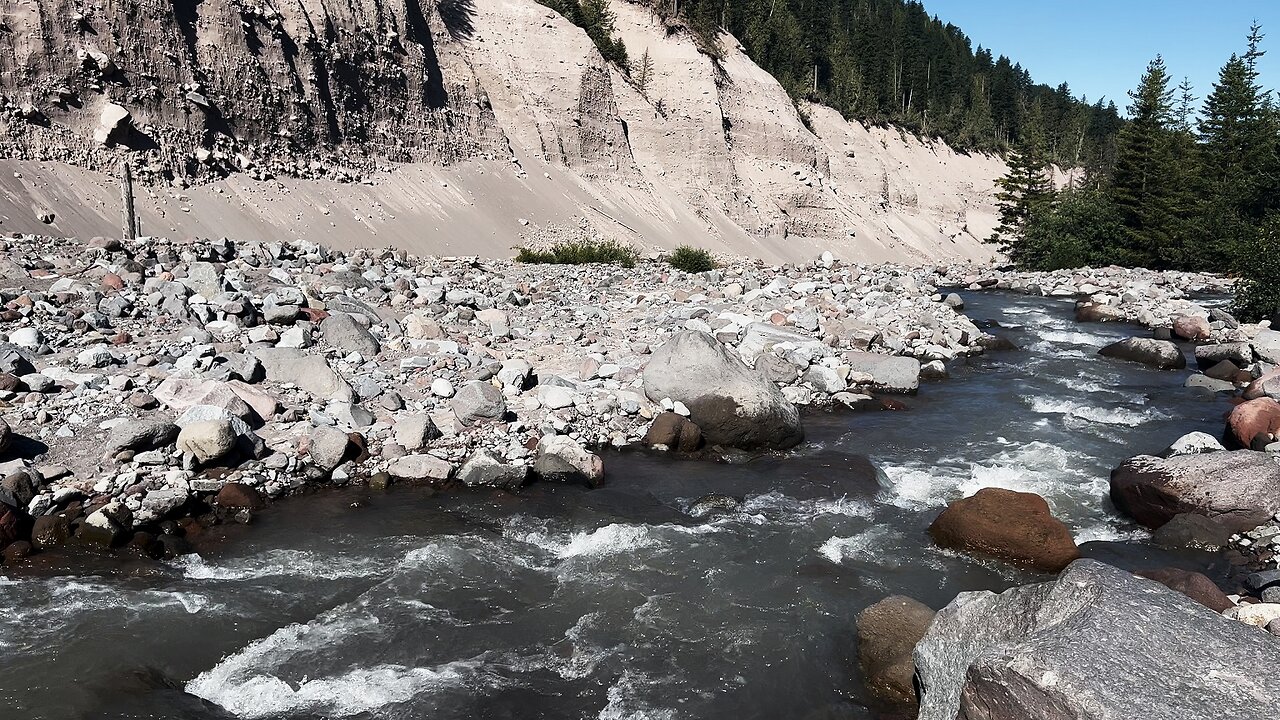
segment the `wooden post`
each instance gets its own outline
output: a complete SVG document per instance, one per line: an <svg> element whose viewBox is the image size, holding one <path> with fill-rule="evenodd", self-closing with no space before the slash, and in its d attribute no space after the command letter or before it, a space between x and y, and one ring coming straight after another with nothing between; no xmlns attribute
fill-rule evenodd
<svg viewBox="0 0 1280 720"><path fill-rule="evenodd" d="M131 168L127 158L121 161L121 188L123 223L123 238L129 240L136 239L138 232L138 226L135 209Z"/></svg>

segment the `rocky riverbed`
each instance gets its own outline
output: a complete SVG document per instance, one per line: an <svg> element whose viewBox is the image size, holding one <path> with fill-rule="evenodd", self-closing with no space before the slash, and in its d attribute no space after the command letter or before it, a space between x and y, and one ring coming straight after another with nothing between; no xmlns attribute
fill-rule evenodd
<svg viewBox="0 0 1280 720"><path fill-rule="evenodd" d="M1056 326L1042 330L1033 356L1041 363L1060 354L1162 374L1195 363L1180 392L1230 410L1225 420L1180 424L1169 412L1138 412L1146 400L1112 387L1088 391L1123 395L1122 407L1107 409L1030 395L1030 411L1085 430L1158 418L1172 429L1165 452L1124 460L1111 475L1110 499L1058 497L1036 483L1043 471L1028 452L1071 452L1032 441L1005 463L959 484L964 493L930 523L927 534L944 552L1032 572L1065 572L1128 598L1134 591L1076 557L1113 559L1088 539L1117 532L1090 527L1113 506L1155 532L1153 543L1172 548L1232 547L1240 567L1253 566L1228 596L1203 574L1148 567L1150 577L1246 624L1273 627L1280 576L1267 568L1277 548L1276 335L1267 326L1238 324L1214 298L1230 288L1221 277L1108 269L1028 275L983 269L849 265L825 256L799 267L728 261L712 272L690 275L652 257L634 267L525 265L473 258L415 258L393 251L333 252L318 246L215 241L20 238L6 238L0 260L0 459L4 464L0 526L5 562L16 571L64 545L125 557L180 556L210 527L249 521L276 497L324 487L414 484L420 492L481 490L487 499L538 497L537 484L607 486L616 448L646 446L674 456L742 461L801 444L818 408L869 411L905 407L898 397L1007 353L1026 340L1014 314L965 316L965 302L987 289L1075 301L1076 321L1115 324L1095 351L1093 335ZM954 642L970 666L991 634L957 609L948 624L934 623L924 656L909 657L934 615L926 605L893 598L859 624L863 674L875 699L913 705L912 668L929 666L924 711L949 713L963 693L952 676ZM938 470L920 490L914 465L878 470L887 508L937 508ZM727 494L680 501L695 518L736 517L754 502ZM834 536L820 543L820 555L837 564L862 557L854 538ZM1048 623L1004 628L1006 642L1060 630ZM206 679L200 690L226 701L225 686ZM1130 337L1128 322L1149 328Z"/></svg>

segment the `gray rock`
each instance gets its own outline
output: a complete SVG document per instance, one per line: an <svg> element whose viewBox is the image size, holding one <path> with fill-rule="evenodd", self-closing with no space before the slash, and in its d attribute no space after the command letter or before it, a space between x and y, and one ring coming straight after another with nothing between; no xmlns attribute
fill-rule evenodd
<svg viewBox="0 0 1280 720"><path fill-rule="evenodd" d="M884 392L912 394L918 391L921 364L916 358L897 356L891 356L858 351L846 351L842 356L853 372L870 374L873 378L870 388Z"/></svg>
<svg viewBox="0 0 1280 720"><path fill-rule="evenodd" d="M2 418L0 418L0 455L3 455L9 448L13 440L13 433L8 423Z"/></svg>
<svg viewBox="0 0 1280 720"><path fill-rule="evenodd" d="M49 393L55 389L55 384L53 380L44 374L38 373L30 373L19 378L30 392L43 393Z"/></svg>
<svg viewBox="0 0 1280 720"><path fill-rule="evenodd" d="M1174 442L1168 450L1168 455L1173 456L1198 454L1226 450L1218 439L1206 433L1200 432L1193 432L1185 435Z"/></svg>
<svg viewBox="0 0 1280 720"><path fill-rule="evenodd" d="M308 452L312 464L324 472L331 472L343 462L346 454L350 439L347 433L332 427L318 427L311 432Z"/></svg>
<svg viewBox="0 0 1280 720"><path fill-rule="evenodd" d="M787 343L811 349L817 354L827 353L829 349L818 339L806 334L766 323L751 323L746 329L738 347L741 356L750 360L758 357L778 344Z"/></svg>
<svg viewBox="0 0 1280 720"><path fill-rule="evenodd" d="M690 410L690 419L700 427L705 438L711 443L746 449L767 448L783 449L796 445L803 439L803 430L798 411L782 394L778 387L747 367L710 334L696 331L683 331L676 334L654 353L643 373L644 390L650 401L659 402L666 398L682 403Z"/></svg>
<svg viewBox="0 0 1280 720"><path fill-rule="evenodd" d="M574 440L564 435L554 435L541 438L538 445L537 454L533 467L533 472L543 479L566 482L579 482L594 486L599 485L603 479L604 473L603 463L599 456L587 450Z"/></svg>
<svg viewBox="0 0 1280 720"><path fill-rule="evenodd" d="M1262 331L1252 339L1252 345L1255 352L1260 359L1266 362L1274 364L1280 364L1280 331L1269 329Z"/></svg>
<svg viewBox="0 0 1280 720"><path fill-rule="evenodd" d="M1135 717L1150 720L1221 720L1263 716L1259 710L1280 704L1280 682L1273 673L1257 671L1280 661L1280 642L1254 628L1224 618L1178 592L1096 561L1078 560L1054 582L1017 587L998 595L988 592L964 592L938 614L913 653L921 692L919 720L1128 720Z"/></svg>
<svg viewBox="0 0 1280 720"><path fill-rule="evenodd" d="M432 441L440 437L441 433L429 415L423 414L413 414L398 417L395 421L394 428L396 442L405 449L409 451L415 451L424 447Z"/></svg>
<svg viewBox="0 0 1280 720"><path fill-rule="evenodd" d="M1238 342L1196 346L1195 351L1195 357L1198 367L1202 370L1215 366L1225 360L1231 361L1238 367L1246 367L1253 363L1253 347L1248 343Z"/></svg>
<svg viewBox="0 0 1280 720"><path fill-rule="evenodd" d="M1201 374L1191 374L1185 382L1184 386L1190 389L1201 391L1206 394L1210 394L1222 392L1232 392L1236 389L1234 383L1214 378Z"/></svg>
<svg viewBox="0 0 1280 720"><path fill-rule="evenodd" d="M1128 338L1103 347L1098 353L1103 356L1135 362L1165 370L1186 368L1186 360L1180 348L1174 342L1149 338Z"/></svg>
<svg viewBox="0 0 1280 720"><path fill-rule="evenodd" d="M339 312L331 314L321 322L320 329L324 340L330 345L346 353L357 352L367 359L376 356L380 350L380 344L367 328L360 324L353 315Z"/></svg>
<svg viewBox="0 0 1280 720"><path fill-rule="evenodd" d="M506 463L487 451L479 451L471 456L458 471L457 476L460 482L469 487L490 487L511 490L519 489L525 483L528 473L528 466Z"/></svg>
<svg viewBox="0 0 1280 720"><path fill-rule="evenodd" d="M945 297L943 302L954 310L958 311L963 310L965 305L963 300L957 293L950 293Z"/></svg>
<svg viewBox="0 0 1280 720"><path fill-rule="evenodd" d="M419 454L402 456L394 459L388 467L388 473L397 479L424 481L443 481L448 479L453 471L449 463L433 456Z"/></svg>
<svg viewBox="0 0 1280 720"><path fill-rule="evenodd" d="M498 388L487 382L470 382L460 388L450 401L450 406L459 422L468 426L481 422L503 418L506 411L506 404L501 392Z"/></svg>
<svg viewBox="0 0 1280 720"><path fill-rule="evenodd" d="M235 448L237 435L228 420L206 420L187 424L182 427L177 439L177 446L180 451L194 457L199 463L204 464L223 458Z"/></svg>
<svg viewBox="0 0 1280 720"><path fill-rule="evenodd" d="M845 382L834 369L818 364L813 364L804 374L804 382L808 383L815 391L831 394L845 390Z"/></svg>
<svg viewBox="0 0 1280 720"><path fill-rule="evenodd" d="M309 392L316 397L351 402L354 396L352 389L328 364L323 357L308 354L296 349L286 348L263 348L254 350L253 354L261 363L264 368L267 380L280 383L291 383Z"/></svg>
<svg viewBox="0 0 1280 720"><path fill-rule="evenodd" d="M179 433L179 428L173 421L163 418L146 418L144 419L131 419L113 428L110 433L107 444L108 453L113 454L126 450L142 451L165 447L174 442Z"/></svg>
<svg viewBox="0 0 1280 720"><path fill-rule="evenodd" d="M755 364L755 370L772 383L787 385L794 383L800 376L800 372L795 365L783 358L772 353L764 353L757 358Z"/></svg>
<svg viewBox="0 0 1280 720"><path fill-rule="evenodd" d="M1147 527L1158 528L1179 513L1193 513L1212 518L1236 531L1249 530L1270 519L1280 508L1280 464L1263 452L1239 450L1175 456L1166 459L1143 455L1128 459L1111 472L1110 497L1117 508Z"/></svg>
<svg viewBox="0 0 1280 720"><path fill-rule="evenodd" d="M180 281L193 292L198 294L207 299L212 299L223 292L224 286L222 273L213 264L206 262L193 262L188 266L186 278Z"/></svg>

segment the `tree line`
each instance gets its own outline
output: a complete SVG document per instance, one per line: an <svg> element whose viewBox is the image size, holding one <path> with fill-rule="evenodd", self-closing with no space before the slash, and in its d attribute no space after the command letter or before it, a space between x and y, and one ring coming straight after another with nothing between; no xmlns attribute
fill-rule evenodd
<svg viewBox="0 0 1280 720"><path fill-rule="evenodd" d="M1263 55L1261 26L1252 26L1241 52L1228 58L1202 105L1187 80L1175 86L1164 60L1159 56L1150 62L1130 97L1129 117L1117 137L1114 163L1077 171L1066 188L1057 189L1050 180L1055 156L1044 137L1029 133L1011 148L1008 174L999 181L1000 226L992 238L1016 265L1031 269L1054 269L1107 264L1236 273L1241 277L1236 310L1250 320L1272 316L1280 310L1280 111L1271 92L1261 85L1257 63Z"/></svg>

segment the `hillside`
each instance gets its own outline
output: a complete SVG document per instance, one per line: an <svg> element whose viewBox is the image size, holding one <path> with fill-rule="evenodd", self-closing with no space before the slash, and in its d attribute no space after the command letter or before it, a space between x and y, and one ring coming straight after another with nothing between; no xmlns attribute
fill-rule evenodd
<svg viewBox="0 0 1280 720"><path fill-rule="evenodd" d="M303 0L257 5L231 0L204 0L192 12L127 0L92 11L65 0L5 4L0 42L0 86L6 110L0 125L0 230L87 236L119 232L118 189L109 175L126 152L139 172L139 212L144 234L280 239L304 237L339 247L392 245L419 253L508 255L514 245L586 232L664 248L686 242L775 261L809 258L824 250L857 260L990 259L992 249L979 241L994 227L993 182L1005 169L998 158L958 153L890 129L863 127L822 106L805 105L809 128L777 81L748 58L733 37L722 37L723 60L702 55L689 32L667 29L646 6L614 0L618 31L634 58L648 50L655 71L645 94L601 58L585 32L534 0L454 0L440 4L403 0Z"/></svg>

